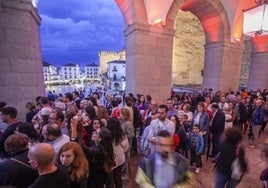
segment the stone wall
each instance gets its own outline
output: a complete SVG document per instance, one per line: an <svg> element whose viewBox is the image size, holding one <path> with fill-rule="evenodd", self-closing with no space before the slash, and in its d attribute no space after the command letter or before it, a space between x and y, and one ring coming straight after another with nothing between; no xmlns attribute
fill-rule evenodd
<svg viewBox="0 0 268 188"><path fill-rule="evenodd" d="M103 51L99 52L99 61L100 65L101 73L102 74L106 72L107 72L107 63L111 61L117 60L121 60L125 61L126 59L125 50L123 50L118 52L110 51Z"/></svg>
<svg viewBox="0 0 268 188"><path fill-rule="evenodd" d="M200 23L197 17L190 12L186 12L181 10L179 10L177 14L174 29L176 30L174 39L173 48L173 61L172 76L172 80L173 84L178 85L193 85L191 84L197 85L202 84L202 74L204 66L204 51L205 37L204 32Z"/></svg>
<svg viewBox="0 0 268 188"><path fill-rule="evenodd" d="M244 44L245 46L245 50L244 48L242 63L241 68L240 85L243 86L247 86L249 75L249 71L251 59L251 53L252 47L251 40L245 40Z"/></svg>

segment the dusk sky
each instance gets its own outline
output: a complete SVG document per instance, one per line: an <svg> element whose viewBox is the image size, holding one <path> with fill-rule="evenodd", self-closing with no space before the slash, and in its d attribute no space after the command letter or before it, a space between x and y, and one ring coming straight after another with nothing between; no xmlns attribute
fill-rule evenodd
<svg viewBox="0 0 268 188"><path fill-rule="evenodd" d="M124 48L125 42L123 31L125 27L123 17L114 0L66 0L62 1L48 0L41 0L39 6L39 12L42 19L40 28L41 38L41 44L43 61L56 65L62 65L68 63L75 63L81 65L89 64L94 62L98 64L98 52L103 50L110 51L119 51Z"/></svg>

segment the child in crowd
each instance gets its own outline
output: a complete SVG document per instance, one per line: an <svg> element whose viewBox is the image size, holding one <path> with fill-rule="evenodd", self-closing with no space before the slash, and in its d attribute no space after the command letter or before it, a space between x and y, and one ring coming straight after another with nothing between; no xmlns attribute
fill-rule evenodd
<svg viewBox="0 0 268 188"><path fill-rule="evenodd" d="M193 128L193 132L190 135L189 150L190 148L190 166L194 166L193 165L194 162L196 165L195 173L199 173L200 169L202 166L201 155L204 149L204 142L203 137L200 133L200 126L199 124L195 124Z"/></svg>

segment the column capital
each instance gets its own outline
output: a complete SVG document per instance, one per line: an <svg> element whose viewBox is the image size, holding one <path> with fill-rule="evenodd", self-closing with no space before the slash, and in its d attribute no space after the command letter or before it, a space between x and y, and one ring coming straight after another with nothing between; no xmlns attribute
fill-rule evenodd
<svg viewBox="0 0 268 188"><path fill-rule="evenodd" d="M205 49L217 48L221 48L225 47L238 49L243 50L244 48L244 46L243 45L238 43L224 42L214 42L216 43L212 43L206 44L204 45Z"/></svg>
<svg viewBox="0 0 268 188"><path fill-rule="evenodd" d="M126 28L124 32L125 36L126 37L137 31L141 31L151 33L157 35L164 35L173 37L175 34L175 30L173 29L167 29L167 27L160 27L147 25L140 23L134 23Z"/></svg>

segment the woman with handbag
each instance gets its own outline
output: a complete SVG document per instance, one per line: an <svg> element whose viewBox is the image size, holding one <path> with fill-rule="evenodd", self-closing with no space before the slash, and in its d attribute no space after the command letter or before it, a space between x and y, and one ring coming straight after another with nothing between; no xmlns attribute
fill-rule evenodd
<svg viewBox="0 0 268 188"><path fill-rule="evenodd" d="M224 188L226 185L226 188L233 188L237 186L241 180L243 176L243 175L247 170L247 164L245 160L245 153L244 149L238 144L242 141L242 135L241 131L236 128L229 128L225 130L224 141L223 143L220 151L217 157L216 156L215 175L215 188Z"/></svg>
<svg viewBox="0 0 268 188"><path fill-rule="evenodd" d="M123 131L123 140L121 143L123 146L128 144L128 147L122 147L126 149L124 152L125 152L125 163L123 167L123 176L122 178L126 180L129 179L130 165L130 154L132 142L132 140L135 136L135 130L133 125L130 120L130 111L126 108L122 108L120 114L119 118L120 116L121 127ZM125 143L127 144L122 144Z"/></svg>

